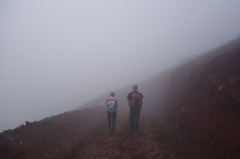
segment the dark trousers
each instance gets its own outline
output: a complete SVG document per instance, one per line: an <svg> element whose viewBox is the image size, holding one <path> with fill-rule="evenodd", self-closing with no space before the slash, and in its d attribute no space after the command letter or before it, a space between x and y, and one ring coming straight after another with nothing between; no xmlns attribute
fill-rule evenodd
<svg viewBox="0 0 240 159"><path fill-rule="evenodd" d="M108 123L108 125L109 133L114 134L115 130L116 121L117 113L116 112L114 113L107 113Z"/></svg>
<svg viewBox="0 0 240 159"><path fill-rule="evenodd" d="M134 108L130 107L130 114L129 123L131 131L136 132L138 128L140 115L141 109L141 107Z"/></svg>

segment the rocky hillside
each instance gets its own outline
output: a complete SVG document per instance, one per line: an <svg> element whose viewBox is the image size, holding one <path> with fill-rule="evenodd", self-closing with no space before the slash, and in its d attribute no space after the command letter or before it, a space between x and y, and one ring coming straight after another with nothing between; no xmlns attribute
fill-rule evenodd
<svg viewBox="0 0 240 159"><path fill-rule="evenodd" d="M240 116L240 39L237 39L183 65L173 68L167 72L161 73L152 78L139 83L139 90L144 94L144 103L142 109L140 120L140 131L136 134L132 134L129 129L128 121L129 113L126 97L127 93L132 90L130 86L116 92L119 103L117 121L116 135L112 136L108 135L106 114L104 102L108 95L106 94L93 101L86 104L80 109L46 118L40 121L32 122L27 122L13 130L6 130L0 134L0 158L5 159L40 159L44 158L61 159L87 158L92 159L100 158L101 159L137 159L141 158L172 159L204 159L239 158L240 154L240 125L239 127Z"/></svg>
<svg viewBox="0 0 240 159"><path fill-rule="evenodd" d="M237 158L240 154L240 127L239 123L240 119L240 39L236 39L221 47L216 49L209 53L181 67L171 74L171 83L165 97L167 100L169 118L173 117L181 120L184 127L187 126L192 129L199 132L201 139L205 140L211 151L214 151L218 158Z"/></svg>

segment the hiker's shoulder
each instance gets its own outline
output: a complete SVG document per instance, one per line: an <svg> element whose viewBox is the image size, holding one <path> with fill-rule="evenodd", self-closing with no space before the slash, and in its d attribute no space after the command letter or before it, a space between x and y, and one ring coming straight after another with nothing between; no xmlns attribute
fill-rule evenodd
<svg viewBox="0 0 240 159"><path fill-rule="evenodd" d="M114 99L109 98L105 100L107 101L106 102L114 100Z"/></svg>
<svg viewBox="0 0 240 159"><path fill-rule="evenodd" d="M133 91L132 91L128 93L128 97L129 96L134 93L133 92Z"/></svg>
<svg viewBox="0 0 240 159"><path fill-rule="evenodd" d="M137 93L139 93L143 98L143 94L141 92L137 91Z"/></svg>

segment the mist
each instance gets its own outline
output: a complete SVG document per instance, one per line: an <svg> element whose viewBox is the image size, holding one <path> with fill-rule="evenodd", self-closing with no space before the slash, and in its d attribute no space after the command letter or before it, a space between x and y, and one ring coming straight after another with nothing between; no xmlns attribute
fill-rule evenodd
<svg viewBox="0 0 240 159"><path fill-rule="evenodd" d="M20 1L10 0L1 0L0 5L0 111L0 131L17 127L27 121L39 120L45 117L72 110L93 99L107 92L116 90L128 85L134 84L169 68L192 56L196 56L235 38L240 35L240 0L196 1L185 0L179 1L155 0L147 1L141 0L129 1L125 0L117 1L104 0L76 1L44 0L38 1L24 0Z"/></svg>

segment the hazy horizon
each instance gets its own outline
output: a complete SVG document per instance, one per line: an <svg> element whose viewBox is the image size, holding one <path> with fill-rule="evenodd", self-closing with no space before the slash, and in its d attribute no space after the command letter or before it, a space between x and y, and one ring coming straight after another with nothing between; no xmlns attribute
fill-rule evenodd
<svg viewBox="0 0 240 159"><path fill-rule="evenodd" d="M45 1L36 1L24 0L20 1L8 0L1 0L0 5L0 72L1 76L0 85L0 132L6 129L12 129L27 121L34 121L66 111L69 111L109 91L130 85L154 75L188 59L206 52L240 36L240 1L235 0L203 1L196 2L188 0L177 1L157 0L146 1L142 0L126 1L127 0L115 1L106 0L98 1L63 1L59 0Z"/></svg>

